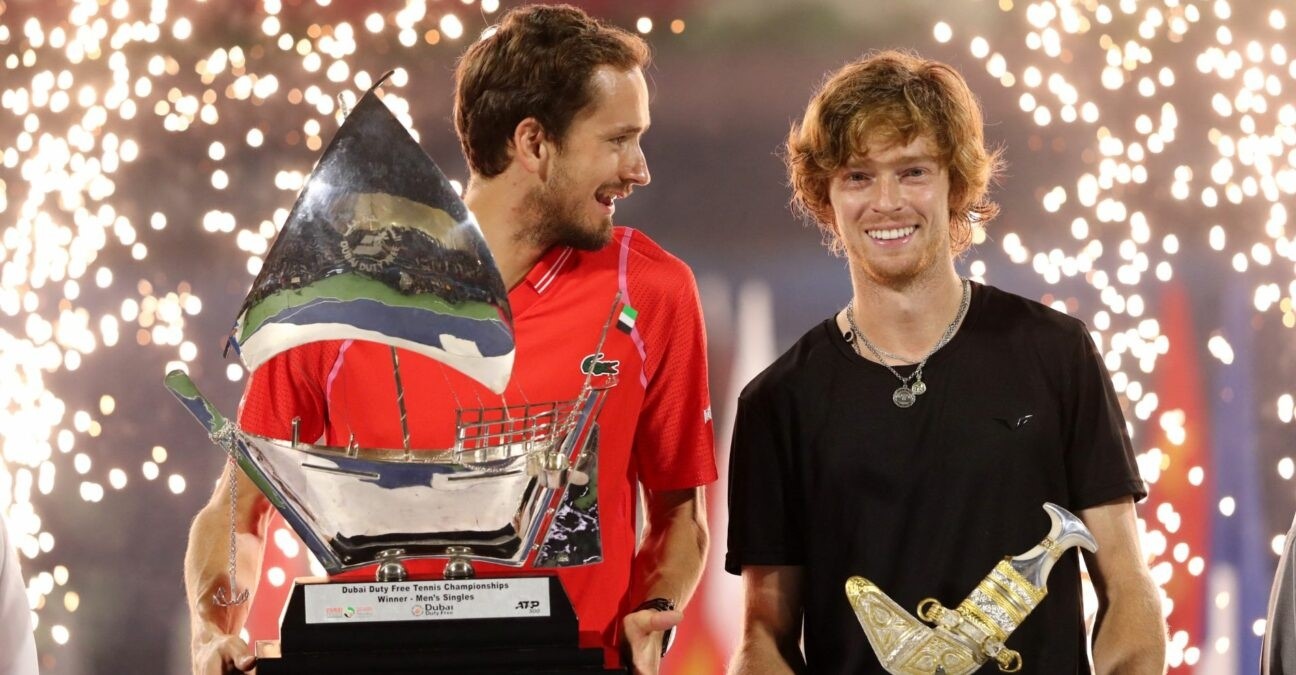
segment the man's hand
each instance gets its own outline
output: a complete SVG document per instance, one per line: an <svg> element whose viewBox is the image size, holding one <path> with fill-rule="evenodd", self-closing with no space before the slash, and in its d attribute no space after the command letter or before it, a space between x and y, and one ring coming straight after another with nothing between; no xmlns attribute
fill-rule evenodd
<svg viewBox="0 0 1296 675"><path fill-rule="evenodd" d="M200 642L196 639L193 648L193 670L195 675L230 675L238 673L254 673L256 660L247 644L236 636L225 634L212 634L210 638Z"/></svg>
<svg viewBox="0 0 1296 675"><path fill-rule="evenodd" d="M632 672L656 675L661 659L663 632L682 622L682 611L691 596L701 574L708 543L704 488L696 487L676 490L645 490L646 513L644 536L632 566L630 597L636 601L647 598L669 600L674 609L667 611L650 608L645 602L644 609L630 612L622 621L622 657Z"/></svg>
<svg viewBox="0 0 1296 675"><path fill-rule="evenodd" d="M627 658L627 665L635 675L656 675L659 669L662 653L662 646L665 631L678 625L683 619L683 613L676 610L664 611L645 609L627 614L623 620L623 633Z"/></svg>

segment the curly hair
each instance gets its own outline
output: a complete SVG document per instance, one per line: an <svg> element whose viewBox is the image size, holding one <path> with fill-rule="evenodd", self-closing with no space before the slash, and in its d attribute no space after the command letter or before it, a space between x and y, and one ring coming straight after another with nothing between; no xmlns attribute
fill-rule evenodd
<svg viewBox="0 0 1296 675"><path fill-rule="evenodd" d="M577 8L565 5L516 7L505 14L495 28L467 49L456 66L453 121L472 174L492 178L508 168L511 137L518 124L530 116L560 145L576 114L595 100L590 77L600 65L622 70L647 67L650 61L649 47L641 38L619 28L607 26Z"/></svg>
<svg viewBox="0 0 1296 675"><path fill-rule="evenodd" d="M866 55L831 74L810 101L801 123L792 125L784 155L793 192L791 202L794 209L817 223L830 250L840 255L844 247L833 226L833 210L828 195L832 175L854 157L865 155L870 142L907 144L922 134L933 139L942 165L949 169L949 209L952 251L958 255L971 245L973 223L991 221L1000 208L987 197L988 185L1002 166L1001 152L985 146L982 111L963 77L949 65L900 51L883 51Z"/></svg>

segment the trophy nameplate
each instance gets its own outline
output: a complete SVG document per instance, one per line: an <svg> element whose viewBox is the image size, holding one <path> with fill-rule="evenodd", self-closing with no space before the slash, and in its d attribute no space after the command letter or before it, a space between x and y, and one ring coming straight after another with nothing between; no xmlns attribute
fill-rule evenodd
<svg viewBox="0 0 1296 675"><path fill-rule="evenodd" d="M380 621L431 621L465 619L492 619L549 617L550 610L547 578L541 577L524 578L489 578L465 580L411 580L403 582L371 582L314 584L304 585L305 599L305 621L309 624L341 624Z"/></svg>
<svg viewBox="0 0 1296 675"><path fill-rule="evenodd" d="M279 641L260 641L256 646L258 675L301 673L324 675L362 673L467 672L497 675L505 673L606 673L602 649L579 648L577 619L556 576L501 579L479 578L474 583L522 583L523 591L510 608L492 607L488 613L504 614L490 618L452 618L447 615L428 617L419 603L400 604L399 610L408 613L386 621L375 616L384 610L372 608L372 615L363 617L361 605L343 605L352 608L353 617L337 621L313 622L307 599L320 586L370 587L375 586L388 590L437 582L414 582L339 584L316 579L298 579L284 611ZM460 601L459 607L470 612L487 609L486 605ZM334 591L328 590L320 598L334 597ZM533 594L538 588L544 593L538 598ZM413 615L417 605L422 616Z"/></svg>

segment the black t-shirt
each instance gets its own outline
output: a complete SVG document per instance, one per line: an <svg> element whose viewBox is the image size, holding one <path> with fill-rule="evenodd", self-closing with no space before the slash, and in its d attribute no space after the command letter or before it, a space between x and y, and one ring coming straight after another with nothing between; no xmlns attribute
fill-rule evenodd
<svg viewBox="0 0 1296 675"><path fill-rule="evenodd" d="M804 644L809 670L815 673L883 673L847 599L843 586L851 575L866 576L911 614L926 596L954 609L1001 558L1022 554L1044 538L1051 524L1041 505L1048 500L1075 512L1127 495L1146 497L1109 375L1082 322L1024 298L974 283L967 317L952 340L929 359L922 374L928 389L910 409L897 408L890 398L900 382L886 368L854 354L831 318L815 327L746 387L739 400L729 473L730 517L726 570L737 575L745 564L804 566ZM1088 673L1077 554L1069 551L1050 573L1049 594L1006 643L1024 657L1023 673Z"/></svg>

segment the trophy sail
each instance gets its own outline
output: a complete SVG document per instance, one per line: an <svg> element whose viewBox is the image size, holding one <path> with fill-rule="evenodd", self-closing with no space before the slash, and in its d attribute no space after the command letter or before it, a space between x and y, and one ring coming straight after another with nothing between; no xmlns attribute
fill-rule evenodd
<svg viewBox="0 0 1296 675"><path fill-rule="evenodd" d="M513 366L514 346L507 292L477 223L440 170L371 89L352 110L310 174L240 310L233 342L250 371L278 353L316 340L353 339L383 343L426 355L470 376L498 394L504 390Z"/></svg>

